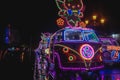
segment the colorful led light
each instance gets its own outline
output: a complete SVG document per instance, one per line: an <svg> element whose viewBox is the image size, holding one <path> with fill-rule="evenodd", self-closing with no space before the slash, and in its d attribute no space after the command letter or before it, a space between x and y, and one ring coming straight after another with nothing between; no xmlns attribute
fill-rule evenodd
<svg viewBox="0 0 120 80"><path fill-rule="evenodd" d="M77 27L78 26L78 22L80 22L82 17L83 17L83 1L81 0L55 0L57 6L60 11L58 13L59 16L65 19L65 20L67 24L68 25L73 27L76 26Z"/></svg>
<svg viewBox="0 0 120 80"><path fill-rule="evenodd" d="M120 50L120 46L109 46L111 45L107 46L107 50Z"/></svg>
<svg viewBox="0 0 120 80"><path fill-rule="evenodd" d="M63 26L65 23L63 19L62 18L58 18L56 21L58 26Z"/></svg>
<svg viewBox="0 0 120 80"><path fill-rule="evenodd" d="M85 44L81 46L80 49L80 53L82 58L86 60L91 60L94 56L94 49L92 48L93 47L88 44Z"/></svg>
<svg viewBox="0 0 120 80"><path fill-rule="evenodd" d="M73 61L74 60L73 56L69 56L68 59L69 61Z"/></svg>
<svg viewBox="0 0 120 80"><path fill-rule="evenodd" d="M76 60L76 56L72 55L69 55L68 58L69 61L72 62Z"/></svg>
<svg viewBox="0 0 120 80"><path fill-rule="evenodd" d="M68 53L69 51L68 47L64 47L63 50L64 53Z"/></svg>
<svg viewBox="0 0 120 80"><path fill-rule="evenodd" d="M119 61L120 56L118 51L113 50L111 53L111 59L114 61Z"/></svg>
<svg viewBox="0 0 120 80"><path fill-rule="evenodd" d="M54 53L56 56L58 60L58 64L60 69L67 70L87 70L87 68L85 67L63 67L60 60L60 55L59 57L58 53ZM104 65L98 65L100 66L90 67L89 70L95 70L99 69L104 68Z"/></svg>
<svg viewBox="0 0 120 80"><path fill-rule="evenodd" d="M80 27L85 28L86 26L86 24L82 21L79 23Z"/></svg>

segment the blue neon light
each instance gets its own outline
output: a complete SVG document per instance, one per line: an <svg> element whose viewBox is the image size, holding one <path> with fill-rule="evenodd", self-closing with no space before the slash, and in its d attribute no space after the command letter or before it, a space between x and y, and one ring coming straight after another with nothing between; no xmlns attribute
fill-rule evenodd
<svg viewBox="0 0 120 80"><path fill-rule="evenodd" d="M9 28L6 28L5 31L5 43L8 44L10 43L10 32Z"/></svg>
<svg viewBox="0 0 120 80"><path fill-rule="evenodd" d="M118 51L114 50L112 51L111 52L111 59L116 62L120 61L120 55Z"/></svg>
<svg viewBox="0 0 120 80"><path fill-rule="evenodd" d="M71 9L68 10L68 15L70 15L70 17L73 13Z"/></svg>

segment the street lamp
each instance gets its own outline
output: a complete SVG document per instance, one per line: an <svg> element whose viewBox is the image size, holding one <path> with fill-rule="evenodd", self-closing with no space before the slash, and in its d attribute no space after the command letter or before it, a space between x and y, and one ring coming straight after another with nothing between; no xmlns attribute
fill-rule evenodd
<svg viewBox="0 0 120 80"><path fill-rule="evenodd" d="M104 25L106 20L105 19L104 17L100 16L96 15L98 14L93 14L95 15L92 15L91 19L90 17L84 20L84 21L88 28L89 27L96 29L103 29L104 31L105 27L102 27L106 25Z"/></svg>
<svg viewBox="0 0 120 80"><path fill-rule="evenodd" d="M85 20L85 24L88 25L89 24L89 20Z"/></svg>
<svg viewBox="0 0 120 80"><path fill-rule="evenodd" d="M97 17L96 15L93 15L92 18L94 21L98 18Z"/></svg>
<svg viewBox="0 0 120 80"><path fill-rule="evenodd" d="M96 26L98 24L96 22L97 16L95 15L92 16L93 21L93 25Z"/></svg>
<svg viewBox="0 0 120 80"><path fill-rule="evenodd" d="M100 20L101 24L104 24L105 20L106 19L102 18Z"/></svg>

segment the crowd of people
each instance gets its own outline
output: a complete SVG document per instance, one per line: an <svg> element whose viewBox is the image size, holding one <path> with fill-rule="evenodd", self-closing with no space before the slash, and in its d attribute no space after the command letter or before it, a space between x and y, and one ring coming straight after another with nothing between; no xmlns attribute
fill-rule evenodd
<svg viewBox="0 0 120 80"><path fill-rule="evenodd" d="M0 76L1 74L0 78L2 78L2 80L8 80L6 79L16 80L20 80L18 79L22 80L26 79L29 80L33 80L33 75L34 59L34 51L29 47L22 46L18 45L20 46L13 45L9 45L5 46L4 44L5 47L0 48Z"/></svg>

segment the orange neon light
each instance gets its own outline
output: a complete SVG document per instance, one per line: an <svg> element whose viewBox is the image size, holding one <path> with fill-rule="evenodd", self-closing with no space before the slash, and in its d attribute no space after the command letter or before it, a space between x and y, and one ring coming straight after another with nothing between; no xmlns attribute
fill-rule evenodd
<svg viewBox="0 0 120 80"><path fill-rule="evenodd" d="M69 52L69 48L68 47L64 47L63 50L64 53L68 53Z"/></svg>
<svg viewBox="0 0 120 80"><path fill-rule="evenodd" d="M82 21L79 23L80 27L85 28L86 26L86 24Z"/></svg>
<svg viewBox="0 0 120 80"><path fill-rule="evenodd" d="M62 18L58 18L57 21L56 19L57 25L62 26L63 26L65 22L64 21Z"/></svg>
<svg viewBox="0 0 120 80"><path fill-rule="evenodd" d="M107 46L107 50L120 50L120 46Z"/></svg>

